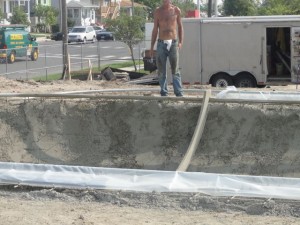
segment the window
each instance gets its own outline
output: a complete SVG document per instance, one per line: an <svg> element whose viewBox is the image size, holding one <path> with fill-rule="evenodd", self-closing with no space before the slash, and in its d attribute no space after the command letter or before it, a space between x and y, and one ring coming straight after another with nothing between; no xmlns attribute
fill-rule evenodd
<svg viewBox="0 0 300 225"><path fill-rule="evenodd" d="M72 9L68 9L67 12L67 17L69 18L73 18L73 13Z"/></svg>
<svg viewBox="0 0 300 225"><path fill-rule="evenodd" d="M74 18L79 18L80 17L79 13L79 9L74 9Z"/></svg>

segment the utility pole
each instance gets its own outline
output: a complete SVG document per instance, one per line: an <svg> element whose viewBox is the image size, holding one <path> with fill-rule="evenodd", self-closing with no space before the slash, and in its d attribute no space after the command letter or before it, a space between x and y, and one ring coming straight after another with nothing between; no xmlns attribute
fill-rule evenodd
<svg viewBox="0 0 300 225"><path fill-rule="evenodd" d="M65 73L69 71L68 53L68 38L67 21L67 11L66 0L61 0L61 6L62 6L61 10L62 24L63 42L62 41L63 47L62 45L63 49L63 74L62 78L64 78Z"/></svg>
<svg viewBox="0 0 300 225"><path fill-rule="evenodd" d="M208 17L211 17L212 15L212 0L208 0Z"/></svg>
<svg viewBox="0 0 300 225"><path fill-rule="evenodd" d="M132 0L132 6L131 15L133 18L134 14L134 0Z"/></svg>

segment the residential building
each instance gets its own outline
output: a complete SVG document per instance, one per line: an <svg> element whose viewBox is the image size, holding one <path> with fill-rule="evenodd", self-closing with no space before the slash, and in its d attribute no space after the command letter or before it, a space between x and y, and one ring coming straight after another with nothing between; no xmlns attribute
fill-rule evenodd
<svg viewBox="0 0 300 225"><path fill-rule="evenodd" d="M96 13L99 9L100 4L98 0L66 0L67 4L67 14L68 21L73 22L74 25L83 25L81 26L95 24L97 21L96 17ZM61 10L61 0L52 0L52 6L58 9L59 10ZM62 23L61 19L61 13L60 13L58 19L58 23L60 24L60 28Z"/></svg>
<svg viewBox="0 0 300 225"><path fill-rule="evenodd" d="M12 16L13 8L17 6L22 7L24 11L28 16L28 20L30 20L30 0L0 0L0 8L4 14L4 19L2 22L2 23L7 24L9 24L9 18Z"/></svg>
<svg viewBox="0 0 300 225"><path fill-rule="evenodd" d="M66 0L67 6L67 17L69 22L73 22L74 25L81 25L86 26L84 25L102 24L104 20L108 18L112 19L117 17L120 12L120 8L124 8L127 13L130 14L132 13L132 0ZM61 4L61 0L52 0L51 5L59 10L62 10ZM58 23L61 28L62 20L60 12L58 19ZM145 6L134 2L134 7L143 7Z"/></svg>

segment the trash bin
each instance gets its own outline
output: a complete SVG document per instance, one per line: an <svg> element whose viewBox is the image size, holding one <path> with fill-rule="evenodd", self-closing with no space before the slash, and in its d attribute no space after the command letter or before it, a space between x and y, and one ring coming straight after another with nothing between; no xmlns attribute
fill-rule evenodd
<svg viewBox="0 0 300 225"><path fill-rule="evenodd" d="M146 57L143 58L144 66L144 70L147 71L153 72L154 71L157 69L156 64L156 59L153 59Z"/></svg>

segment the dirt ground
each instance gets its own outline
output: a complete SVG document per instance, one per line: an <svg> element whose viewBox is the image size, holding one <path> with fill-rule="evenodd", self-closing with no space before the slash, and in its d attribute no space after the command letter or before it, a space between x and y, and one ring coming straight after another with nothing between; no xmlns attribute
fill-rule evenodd
<svg viewBox="0 0 300 225"><path fill-rule="evenodd" d="M31 224L70 224L74 225L107 224L186 224L221 225L279 224L300 224L300 202L275 199L231 198L219 198L211 196L207 196L197 193L147 193L118 191L86 190L47 189L19 186L1 186L0 191L0 218L1 224ZM159 88L156 86L128 85L121 81L108 82L104 81L66 81L44 82L8 80L0 77L0 93L52 93L72 91L93 90L117 88ZM14 153L14 158L1 150L0 161L7 161L24 162L32 160L32 156L22 153L22 160L20 155ZM21 142L15 134L10 140L3 134L12 128L2 127L0 140L10 146L15 141L15 147L21 147ZM297 86L288 86L272 87L262 90L298 91ZM172 162L162 168L166 169L172 168ZM281 145L277 145L276 154L280 152ZM167 151L170 156L176 156L174 152ZM0 118L3 121L8 121L12 118ZM188 88L205 88L196 86L189 86ZM144 95L143 91L135 94ZM151 95L159 95L156 91ZM288 146L285 142L281 146ZM5 110L9 111L10 105ZM285 151L281 154L287 155ZM26 112L29 118L30 113ZM295 147L295 142L291 147ZM195 157L202 158L199 155ZM38 105L34 104L37 109ZM190 135L189 131L185 131ZM77 161L72 161L71 164Z"/></svg>

